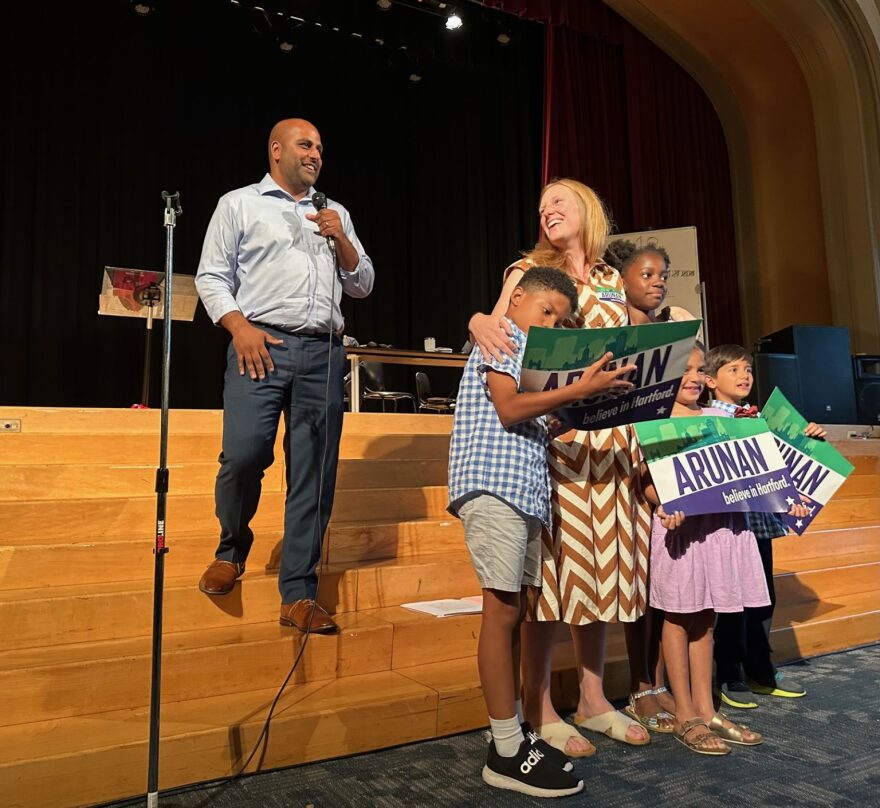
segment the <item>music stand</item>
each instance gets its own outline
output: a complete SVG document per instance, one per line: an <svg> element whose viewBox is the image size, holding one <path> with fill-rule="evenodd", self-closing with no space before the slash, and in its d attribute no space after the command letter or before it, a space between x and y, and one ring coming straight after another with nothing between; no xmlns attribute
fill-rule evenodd
<svg viewBox="0 0 880 808"><path fill-rule="evenodd" d="M146 320L145 348L141 399L140 404L144 407L148 407L152 345L153 319L164 319L164 292L165 272L105 266L102 287L99 297L99 315L138 317ZM198 300L194 277L174 274L172 284L172 320L193 321Z"/></svg>

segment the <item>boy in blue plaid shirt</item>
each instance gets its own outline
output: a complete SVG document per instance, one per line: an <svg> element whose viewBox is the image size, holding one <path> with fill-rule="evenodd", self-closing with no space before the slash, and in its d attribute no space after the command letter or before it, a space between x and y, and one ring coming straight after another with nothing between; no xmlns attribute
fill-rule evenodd
<svg viewBox="0 0 880 808"><path fill-rule="evenodd" d="M527 332L531 326L556 327L577 308L577 291L572 279L559 270L536 266L526 272L512 293L507 313L516 353L501 360L485 359L478 347L474 348L464 371L458 395L450 447L449 478L449 510L463 521L465 540L483 592L483 610L478 652L478 667L493 738L481 776L490 785L542 797L563 796L581 791L584 782L569 773L572 763L524 724L518 702L517 637L525 601L524 586L541 586L541 526L550 527L550 485L547 458L548 430L544 413L604 391L623 390L633 387L622 378L636 369L631 365L608 371L602 369L613 356L609 352L569 386L540 392L520 392L519 383Z"/></svg>
<svg viewBox="0 0 880 808"><path fill-rule="evenodd" d="M746 608L743 612L718 615L715 633L716 680L719 699L728 706L753 709L759 705L752 699L751 693L792 698L804 696L806 689L779 674L771 660L772 651L769 640L773 613L776 601L773 574L772 539L786 535L788 531L780 514L747 512L747 524L757 540L771 601L768 607ZM745 403L753 385L752 358L743 346L729 344L715 347L706 356L707 387L713 396L708 406L726 411L733 417L759 417L758 408ZM805 432L809 437L824 438L826 431L811 422ZM803 504L792 506L792 515L805 517L807 510Z"/></svg>

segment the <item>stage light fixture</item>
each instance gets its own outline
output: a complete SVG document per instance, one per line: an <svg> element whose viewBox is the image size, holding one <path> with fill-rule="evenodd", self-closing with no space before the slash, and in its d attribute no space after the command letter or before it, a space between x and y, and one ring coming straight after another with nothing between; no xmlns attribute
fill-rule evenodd
<svg viewBox="0 0 880 808"><path fill-rule="evenodd" d="M295 48L294 44L286 40L282 40L284 41L279 42L279 48L283 53L288 54L293 52Z"/></svg>
<svg viewBox="0 0 880 808"><path fill-rule="evenodd" d="M133 2L132 7L133 11L140 16L145 17L150 15L155 10L153 5L151 3L143 2Z"/></svg>
<svg viewBox="0 0 880 808"><path fill-rule="evenodd" d="M416 73L411 73L409 76L409 81L416 83L420 82L422 80L422 76L420 74Z"/></svg>
<svg viewBox="0 0 880 808"><path fill-rule="evenodd" d="M463 26L463 22L461 17L454 11L446 18L445 27L449 30L457 30Z"/></svg>
<svg viewBox="0 0 880 808"><path fill-rule="evenodd" d="M507 33L503 32L498 34L496 40L499 44L503 46L507 46L511 41L511 37Z"/></svg>
<svg viewBox="0 0 880 808"><path fill-rule="evenodd" d="M393 4L391 0L376 0L376 4L379 9L383 11L387 11L391 9Z"/></svg>

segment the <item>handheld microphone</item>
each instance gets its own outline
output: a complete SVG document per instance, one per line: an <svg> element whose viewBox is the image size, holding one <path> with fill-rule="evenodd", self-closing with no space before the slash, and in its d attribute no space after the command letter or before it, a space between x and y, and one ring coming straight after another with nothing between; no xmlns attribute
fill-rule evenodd
<svg viewBox="0 0 880 808"><path fill-rule="evenodd" d="M321 192L316 192L311 199L313 206L319 211L327 208L327 199L325 194ZM326 237L327 244L335 260L336 256L336 247L334 239L330 236Z"/></svg>

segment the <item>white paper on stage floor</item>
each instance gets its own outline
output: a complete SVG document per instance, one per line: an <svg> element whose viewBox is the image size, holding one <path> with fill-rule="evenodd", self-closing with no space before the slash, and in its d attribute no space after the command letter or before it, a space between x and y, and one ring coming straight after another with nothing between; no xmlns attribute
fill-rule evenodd
<svg viewBox="0 0 880 808"><path fill-rule="evenodd" d="M482 613L482 595L456 599L441 599L428 601L404 603L400 605L406 609L439 617L455 616Z"/></svg>

